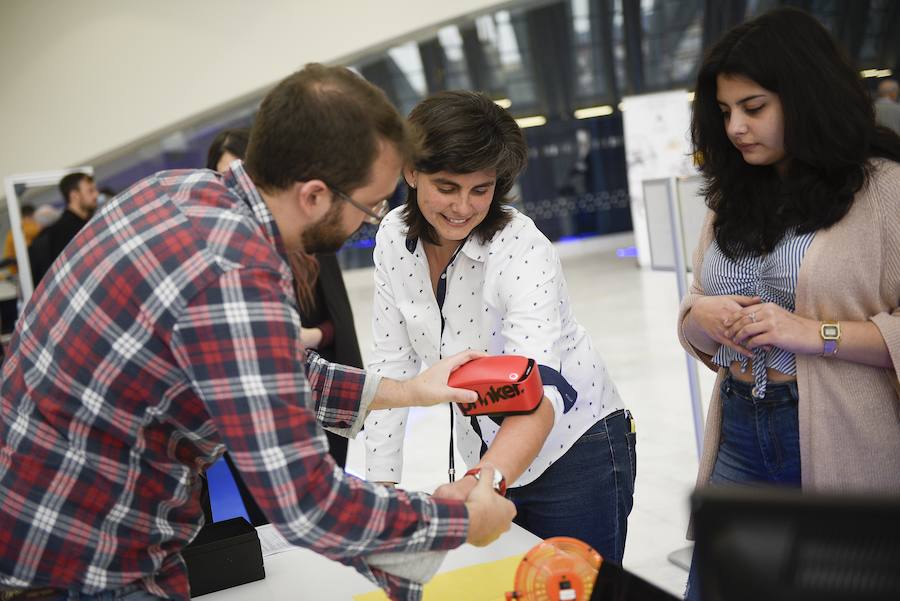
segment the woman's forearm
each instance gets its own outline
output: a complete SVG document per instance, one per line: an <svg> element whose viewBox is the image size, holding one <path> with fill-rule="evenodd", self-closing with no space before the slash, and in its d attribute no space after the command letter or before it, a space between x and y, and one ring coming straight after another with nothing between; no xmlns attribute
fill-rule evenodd
<svg viewBox="0 0 900 601"><path fill-rule="evenodd" d="M682 323L682 330L687 341L697 349L708 355L713 356L717 353L721 345L708 335L697 323L692 317L692 313L690 310L685 316Z"/></svg>
<svg viewBox="0 0 900 601"><path fill-rule="evenodd" d="M834 358L871 366L891 369L893 365L888 348L878 327L871 321L849 321L840 323L841 329L841 339L838 347L838 351Z"/></svg>
<svg viewBox="0 0 900 601"><path fill-rule="evenodd" d="M555 416L552 404L545 396L537 410L530 414L505 417L499 430L481 461L496 467L503 474L508 484L514 483L533 461L540 451L554 424Z"/></svg>

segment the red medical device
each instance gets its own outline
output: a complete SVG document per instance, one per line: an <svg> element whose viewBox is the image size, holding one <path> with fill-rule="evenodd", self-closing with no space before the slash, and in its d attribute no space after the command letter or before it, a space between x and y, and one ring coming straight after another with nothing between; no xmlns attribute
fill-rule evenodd
<svg viewBox="0 0 900 601"><path fill-rule="evenodd" d="M497 416L525 414L533 412L539 405L544 395L543 387L537 363L532 359L523 356L511 355L501 355L478 358L466 363L449 375L448 386L472 390L478 394L478 400L473 403L457 405L465 416L485 415Z"/></svg>

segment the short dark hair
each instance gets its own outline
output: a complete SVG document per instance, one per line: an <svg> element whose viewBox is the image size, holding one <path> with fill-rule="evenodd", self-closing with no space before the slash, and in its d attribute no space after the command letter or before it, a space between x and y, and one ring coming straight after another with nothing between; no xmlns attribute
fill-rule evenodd
<svg viewBox="0 0 900 601"><path fill-rule="evenodd" d="M244 163L248 173L256 185L263 189L284 190L294 182L319 179L347 193L368 183L381 140L395 145L404 161L414 154L415 143L406 122L389 101L384 92L345 67L320 65L313 63L283 80L264 98L250 131L250 138Z"/></svg>
<svg viewBox="0 0 900 601"><path fill-rule="evenodd" d="M67 175L62 178L59 184L59 189L66 204L69 204L69 198L71 193L78 190L82 181L93 181L93 177L85 173L79 172L75 172Z"/></svg>
<svg viewBox="0 0 900 601"><path fill-rule="evenodd" d="M35 209L33 205L29 204L22 204L20 207L20 213L22 217L29 217L34 215Z"/></svg>
<svg viewBox="0 0 900 601"><path fill-rule="evenodd" d="M484 170L496 170L496 183L493 198L487 216L473 231L484 243L508 223L511 217L505 206L510 200L507 196L519 174L524 170L527 160L527 145L521 130L509 113L483 94L469 91L448 91L435 94L419 103L410 113L409 120L421 141L421 151L414 163L415 170L428 174L444 171L463 174ZM402 215L409 230L408 235L436 245L437 237L434 229L427 221L418 206L416 189L408 186L407 199Z"/></svg>
<svg viewBox="0 0 900 601"><path fill-rule="evenodd" d="M803 234L831 226L847 215L855 195L869 176L868 159L875 156L900 159L900 137L876 125L871 101L856 70L827 31L812 15L794 8L778 8L732 29L707 52L698 74L691 126L693 144L701 159L700 170L706 178L705 191L707 205L716 212L714 227L717 244L732 258L742 252L769 253L791 227ZM773 166L750 166L728 138L717 99L717 75L743 76L779 96L784 114L784 146L788 161L786 177L780 179Z"/></svg>
<svg viewBox="0 0 900 601"><path fill-rule="evenodd" d="M216 171L220 158L227 152L242 160L246 155L249 138L249 128L232 128L223 130L218 133L211 143L209 148L207 157L206 168Z"/></svg>

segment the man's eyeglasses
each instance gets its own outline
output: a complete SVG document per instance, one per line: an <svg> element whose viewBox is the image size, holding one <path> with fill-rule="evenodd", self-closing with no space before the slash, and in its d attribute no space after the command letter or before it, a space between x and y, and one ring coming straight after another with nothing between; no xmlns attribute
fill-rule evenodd
<svg viewBox="0 0 900 601"><path fill-rule="evenodd" d="M352 205L359 210L366 214L365 222L374 225L378 225L389 211L390 206L387 198L378 203L374 208L370 208L356 201L347 194L332 186L328 186L336 196Z"/></svg>

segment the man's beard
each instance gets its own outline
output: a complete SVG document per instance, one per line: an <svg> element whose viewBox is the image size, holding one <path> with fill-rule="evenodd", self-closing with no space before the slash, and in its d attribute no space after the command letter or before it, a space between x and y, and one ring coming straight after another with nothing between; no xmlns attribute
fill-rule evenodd
<svg viewBox="0 0 900 601"><path fill-rule="evenodd" d="M79 203L79 208L85 216L85 220L89 221L97 211L98 207L95 203L93 206L83 203Z"/></svg>
<svg viewBox="0 0 900 601"><path fill-rule="evenodd" d="M342 216L341 205L335 204L319 223L313 225L301 233L301 241L304 251L310 254L335 252L339 250L348 237L342 230L341 226Z"/></svg>

